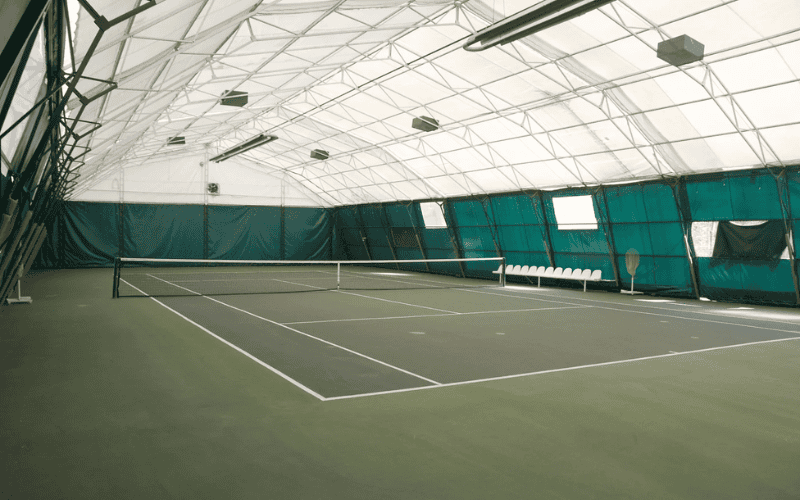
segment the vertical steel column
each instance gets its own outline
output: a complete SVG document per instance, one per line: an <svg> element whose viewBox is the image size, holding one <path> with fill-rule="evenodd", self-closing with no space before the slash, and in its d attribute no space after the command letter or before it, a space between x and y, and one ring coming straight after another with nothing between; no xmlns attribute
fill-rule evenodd
<svg viewBox="0 0 800 500"><path fill-rule="evenodd" d="M779 175L775 177L785 230L785 235L790 262L796 299L796 304L800 305L800 280L799 282L796 261L796 254L793 239L793 221L791 211L791 198L789 189L786 169L784 167Z"/></svg>
<svg viewBox="0 0 800 500"><path fill-rule="evenodd" d="M496 252L499 257L505 257L505 256L499 241L499 235L496 236L496 222L494 218L494 211L491 220L489 219L488 211L486 206L488 202L489 198L483 198L480 202L485 215L486 220L489 225L490 233L492 237Z"/></svg>
<svg viewBox="0 0 800 500"><path fill-rule="evenodd" d="M412 228L414 229L415 236L423 259L428 259L427 255L422 245L418 230L414 221L414 216L411 211L410 206L412 205L405 205L406 209L412 224ZM430 272L430 266L426 261L425 266L427 271Z"/></svg>
<svg viewBox="0 0 800 500"><path fill-rule="evenodd" d="M688 206L684 206L688 203L688 196L685 185L681 178L678 178L676 182L671 186L683 234L687 257L696 298L700 299L700 284L697 274L695 257L693 245L691 238L691 214Z"/></svg>
<svg viewBox="0 0 800 500"><path fill-rule="evenodd" d="M208 207L205 203L203 206L203 259L209 259L209 248L208 225Z"/></svg>
<svg viewBox="0 0 800 500"><path fill-rule="evenodd" d="M125 249L124 226L124 219L125 205L123 201L121 201L118 206L119 222L119 228L118 257L125 257L126 255Z"/></svg>
<svg viewBox="0 0 800 500"><path fill-rule="evenodd" d="M338 208L335 209L331 208L325 208L326 216L328 220L329 228L329 260L333 260L335 255L334 246L336 242L336 229L335 225L338 218Z"/></svg>
<svg viewBox="0 0 800 500"><path fill-rule="evenodd" d="M605 189L601 187L596 190L596 195L602 195L604 211L604 230L607 228L605 232L606 239L609 250L609 255L611 259L616 285L621 288L621 277L619 267L617 260L615 241L613 235L612 224L610 218L610 212L608 206ZM600 209L599 200L594 200L599 212L603 212Z"/></svg>
<svg viewBox="0 0 800 500"><path fill-rule="evenodd" d="M359 225L359 234L367 254L368 260L373 260L372 255L371 257L370 247L368 243L368 239L364 233L364 226L363 217L360 211L359 206L352 206L351 209L355 212L357 220L356 221Z"/></svg>
<svg viewBox="0 0 800 500"><path fill-rule="evenodd" d="M539 208L541 212L543 226L544 228L545 238L544 242L545 244L549 262L551 267L556 267L554 257L554 252L552 247L552 243L550 235L549 226L546 213L541 190L534 195L538 198L539 204Z"/></svg>
<svg viewBox="0 0 800 500"><path fill-rule="evenodd" d="M203 192L203 258L208 260L209 256L208 220L208 199L209 169L209 150L210 144L206 144L204 150L204 161L200 164L203 171L203 176L204 180L202 188Z"/></svg>
<svg viewBox="0 0 800 500"><path fill-rule="evenodd" d="M388 244L394 260L398 260L393 240L394 236L386 214L384 205L382 203L377 206L379 206L381 222L384 226L387 231L385 233ZM399 264L395 263L396 267L399 271L400 267Z"/></svg>
<svg viewBox="0 0 800 500"><path fill-rule="evenodd" d="M458 242L458 235L456 232L457 225L451 212L448 217L448 210L452 212L452 208L448 209L447 201L442 201L439 205L443 216L447 225L446 229L452 246L457 258L461 259L464 258L464 254ZM466 276L463 262L459 261L458 263L462 278Z"/></svg>
<svg viewBox="0 0 800 500"><path fill-rule="evenodd" d="M282 203L280 214L280 233L279 237L280 239L279 243L280 253L280 260L286 260L286 239L285 216L285 207Z"/></svg>

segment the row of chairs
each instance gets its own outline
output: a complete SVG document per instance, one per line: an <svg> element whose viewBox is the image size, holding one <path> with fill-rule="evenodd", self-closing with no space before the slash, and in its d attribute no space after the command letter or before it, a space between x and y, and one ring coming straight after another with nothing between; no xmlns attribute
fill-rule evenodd
<svg viewBox="0 0 800 500"><path fill-rule="evenodd" d="M550 278L583 281L585 293L588 281L601 281L602 270L579 269L565 268L567 269L548 267L524 266L516 265L506 267L506 276L521 276L529 278L537 277L537 286L541 285L541 278ZM492 272L499 275L502 271L502 265L495 271Z"/></svg>

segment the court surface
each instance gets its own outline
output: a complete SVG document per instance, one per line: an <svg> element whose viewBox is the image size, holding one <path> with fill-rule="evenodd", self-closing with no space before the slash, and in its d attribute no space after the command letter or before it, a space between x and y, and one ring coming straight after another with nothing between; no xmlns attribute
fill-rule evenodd
<svg viewBox="0 0 800 500"><path fill-rule="evenodd" d="M111 298L111 268L33 272L22 285L33 304L0 307L2 315L0 460L8 474L0 486L2 498L475 498L621 499L798 498L799 402L800 325L798 309L761 307L547 287L352 290L197 297ZM382 274L375 277L408 281L411 277Z"/></svg>
<svg viewBox="0 0 800 500"><path fill-rule="evenodd" d="M407 271L361 270L358 279L362 283L396 286L400 289L319 290L313 293L281 293L234 295L235 284L223 289L225 296L200 296L195 293L205 285L179 270L146 278L166 284L181 296L119 300L153 300L255 361L305 392L323 401L427 389L445 390L449 386L525 376L760 343L800 338L800 314L793 311L774 312L735 305L649 297L522 286L499 287L488 281L466 280L462 289L457 278L441 278ZM321 277L298 274L291 284L317 290ZM432 288L434 279L445 279L448 288ZM285 283L290 278L282 271L275 280Z"/></svg>

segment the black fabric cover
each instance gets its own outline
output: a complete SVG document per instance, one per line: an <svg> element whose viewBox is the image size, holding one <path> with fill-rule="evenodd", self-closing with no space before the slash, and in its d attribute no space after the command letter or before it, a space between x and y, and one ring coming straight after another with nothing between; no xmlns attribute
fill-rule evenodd
<svg viewBox="0 0 800 500"><path fill-rule="evenodd" d="M711 261L711 267L723 264L729 267L736 261L759 261L769 265L771 269L775 269L780 261L780 256L786 247L785 228L782 220L770 220L758 226L739 226L726 221L721 221L718 226L716 240Z"/></svg>

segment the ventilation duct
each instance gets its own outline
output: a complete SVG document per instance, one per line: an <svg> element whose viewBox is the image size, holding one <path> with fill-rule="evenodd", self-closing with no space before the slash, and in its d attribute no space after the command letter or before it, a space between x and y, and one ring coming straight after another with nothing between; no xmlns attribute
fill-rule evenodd
<svg viewBox="0 0 800 500"><path fill-rule="evenodd" d="M436 119L424 116L422 116L413 119L412 123L412 127L415 129L427 132L438 130L439 126L439 123Z"/></svg>
<svg viewBox="0 0 800 500"><path fill-rule="evenodd" d="M266 134L260 134L210 159L210 161L219 163L239 154L243 153L250 150L268 143L277 139L277 136Z"/></svg>
<svg viewBox="0 0 800 500"><path fill-rule="evenodd" d="M529 8L502 20L478 32L467 40L463 47L467 51L481 51L499 44L506 44L517 40L574 18L612 2L614 0L545 0Z"/></svg>
<svg viewBox="0 0 800 500"><path fill-rule="evenodd" d="M670 64L675 66L679 66L702 60L704 56L704 45L697 41L686 35L682 35L659 43L657 49L657 57Z"/></svg>
<svg viewBox="0 0 800 500"><path fill-rule="evenodd" d="M328 159L329 155L328 151L321 150L319 149L315 149L310 152L310 157L317 160L324 160Z"/></svg>
<svg viewBox="0 0 800 500"><path fill-rule="evenodd" d="M229 90L231 91L226 90L222 95L220 103L221 105L237 107L243 107L248 104L248 92Z"/></svg>

